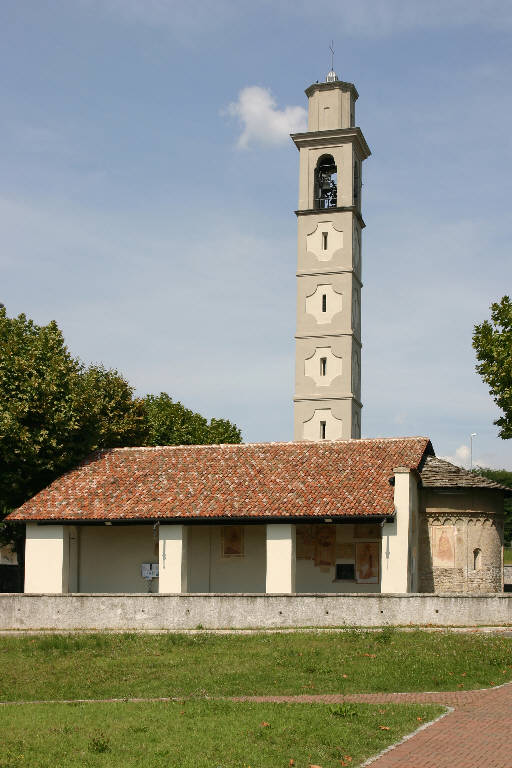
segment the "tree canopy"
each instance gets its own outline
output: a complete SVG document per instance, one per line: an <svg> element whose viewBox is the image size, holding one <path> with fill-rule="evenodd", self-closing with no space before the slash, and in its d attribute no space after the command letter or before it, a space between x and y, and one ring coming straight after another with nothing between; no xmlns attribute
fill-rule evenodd
<svg viewBox="0 0 512 768"><path fill-rule="evenodd" d="M475 474L481 475L500 484L508 487L512 489L512 472L504 469L494 469L477 467L474 471ZM505 516L504 527L504 540L510 545L512 542L512 498L505 498L504 505L504 512Z"/></svg>
<svg viewBox="0 0 512 768"><path fill-rule="evenodd" d="M96 365L86 366L69 352L61 332L55 322L40 327L23 314L15 318L7 317L6 309L0 305L0 519L95 450L123 446L210 443L241 443L240 429L225 419L207 419L176 402L166 393L138 398L134 396L134 389L119 372ZM12 524L0 524L0 541L20 538Z"/></svg>
<svg viewBox="0 0 512 768"><path fill-rule="evenodd" d="M185 407L179 402L174 402L167 393L161 392L159 396L147 395L142 401L145 423L145 433L144 444L149 446L232 443L241 443L241 433L237 426L226 420L213 418L209 421L201 415Z"/></svg>
<svg viewBox="0 0 512 768"><path fill-rule="evenodd" d="M476 369L489 388L491 396L504 414L494 422L499 428L499 436L504 439L510 439L512 435L512 302L508 296L504 296L501 301L491 304L491 321L486 320L480 324L474 327L473 344L478 362Z"/></svg>

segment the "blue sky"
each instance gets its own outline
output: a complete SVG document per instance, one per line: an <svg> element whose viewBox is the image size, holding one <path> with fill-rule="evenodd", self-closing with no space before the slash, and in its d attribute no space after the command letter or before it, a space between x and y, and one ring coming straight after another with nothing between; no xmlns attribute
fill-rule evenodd
<svg viewBox="0 0 512 768"><path fill-rule="evenodd" d="M305 87L326 75L330 62L328 43L335 39L335 67L340 78L354 82L360 94L356 116L373 152L364 168L363 213L367 225L363 241L363 432L364 436L429 435L437 453L467 465L469 434L475 431L474 460L484 465L512 467L511 441L501 441L492 422L499 414L476 372L471 340L472 326L489 315L489 304L512 290L511 42L512 5L509 1L411 0L362 0L321 5L296 1L257 2L142 0L3 0L1 7L0 227L2 232L0 297L11 316L23 311L40 324L56 319L74 355L119 369L140 393L165 391L204 415L230 418L242 428L245 441L291 440L294 354L296 231L298 153L286 134L300 124L306 104Z"/></svg>

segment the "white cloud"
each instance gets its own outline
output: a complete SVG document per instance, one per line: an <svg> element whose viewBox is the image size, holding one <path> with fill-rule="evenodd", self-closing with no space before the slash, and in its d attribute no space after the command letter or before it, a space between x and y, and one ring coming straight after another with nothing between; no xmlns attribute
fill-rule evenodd
<svg viewBox="0 0 512 768"><path fill-rule="evenodd" d="M275 145L288 141L290 133L306 130L306 110L300 106L287 106L280 110L269 89L257 86L248 86L240 91L237 101L230 103L226 111L229 115L238 119L242 126L242 132L238 139L237 144L238 148L247 148L252 144Z"/></svg>
<svg viewBox="0 0 512 768"><path fill-rule="evenodd" d="M469 468L470 456L470 448L465 444L461 444L456 450L454 456L441 456L438 457L459 466L463 466L467 465Z"/></svg>

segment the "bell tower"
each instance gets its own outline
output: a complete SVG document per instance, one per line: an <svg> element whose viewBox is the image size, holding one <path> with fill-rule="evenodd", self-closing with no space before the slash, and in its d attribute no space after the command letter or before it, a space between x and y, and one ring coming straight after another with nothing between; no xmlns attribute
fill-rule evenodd
<svg viewBox="0 0 512 768"><path fill-rule="evenodd" d="M305 92L309 103L307 132L291 135L300 155L298 233L296 364L294 408L294 439L320 441L361 437L361 232L365 225L361 213L361 191L362 163L371 153L360 128L355 127L355 103L359 95L353 84L340 81L332 68L324 82L311 85Z"/></svg>

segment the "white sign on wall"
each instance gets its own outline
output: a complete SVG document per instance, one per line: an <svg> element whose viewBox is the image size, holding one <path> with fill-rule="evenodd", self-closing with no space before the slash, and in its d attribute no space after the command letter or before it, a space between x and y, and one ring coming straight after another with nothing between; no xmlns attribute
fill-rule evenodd
<svg viewBox="0 0 512 768"><path fill-rule="evenodd" d="M141 577L148 580L158 578L159 574L159 563L143 563L141 566Z"/></svg>

